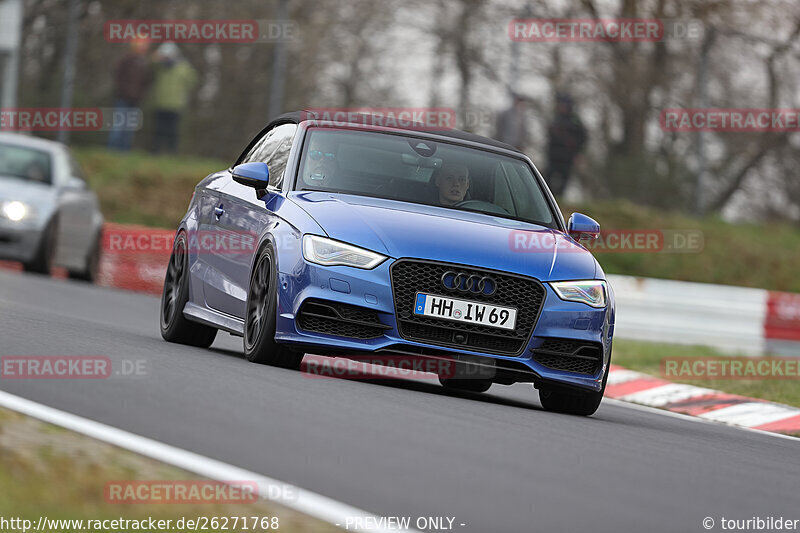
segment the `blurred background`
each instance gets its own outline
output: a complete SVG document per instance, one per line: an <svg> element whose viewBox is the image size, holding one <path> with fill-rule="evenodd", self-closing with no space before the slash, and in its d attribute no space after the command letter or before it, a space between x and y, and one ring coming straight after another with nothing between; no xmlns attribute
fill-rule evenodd
<svg viewBox="0 0 800 533"><path fill-rule="evenodd" d="M254 134L277 112L308 107L394 106L444 106L457 110L460 128L495 137L497 114L511 106L513 92L527 99L524 114L529 135L523 148L542 169L547 166L548 125L553 121L558 93L568 93L588 134L585 149L578 155L569 189L570 198L624 198L640 204L698 213L721 211L727 218L800 220L800 136L796 133L697 133L662 132L658 115L664 108L800 108L800 4L793 0L520 1L506 0L338 0L236 0L2 0L22 6L17 106L21 107L58 106L64 99L65 83L72 83L70 107L111 107L114 102L114 68L132 45L105 41L104 23L114 19L290 19L298 31L280 42L209 44L179 44L180 51L197 75L188 93L189 103L181 122L179 153L231 161ZM701 30L694 35L651 43L552 43L512 42L508 29L510 20L528 17L549 18L615 17L691 21ZM150 149L153 135L153 86L142 98L145 122L133 139L135 149ZM71 144L106 145L107 133L71 133ZM74 50L74 79L65 70L69 51Z"/></svg>

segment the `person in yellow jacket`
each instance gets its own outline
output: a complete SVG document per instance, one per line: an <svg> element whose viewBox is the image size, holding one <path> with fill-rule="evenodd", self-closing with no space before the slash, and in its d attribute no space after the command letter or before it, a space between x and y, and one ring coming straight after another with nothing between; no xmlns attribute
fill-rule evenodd
<svg viewBox="0 0 800 533"><path fill-rule="evenodd" d="M197 82L197 74L195 70L182 55L177 45L173 43L164 43L157 50L154 56L154 81L152 91L152 101L154 109L154 122L155 128L152 147L154 153L166 152L173 153L177 151L179 135L180 119L189 102L192 90Z"/></svg>

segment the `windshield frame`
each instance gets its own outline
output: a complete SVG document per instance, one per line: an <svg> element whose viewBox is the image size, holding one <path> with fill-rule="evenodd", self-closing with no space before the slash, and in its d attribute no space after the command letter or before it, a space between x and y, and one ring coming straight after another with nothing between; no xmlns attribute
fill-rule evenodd
<svg viewBox="0 0 800 533"><path fill-rule="evenodd" d="M290 180L285 180L290 183L289 191L304 192L323 192L382 199L389 201L397 201L414 205L437 207L456 211L481 214L488 216L542 226L566 233L566 223L556 202L539 171L529 158L522 153L498 148L468 140L459 140L432 133L408 130L400 130L384 127L340 124L328 125L324 123L307 121L298 125L302 138L293 167L293 175ZM526 166L531 173L551 213L553 219L552 223L544 223L513 216L455 207L396 200L359 191L305 187L300 188L300 169L312 130L353 131L397 136L406 139L429 140L461 148L475 150L514 159Z"/></svg>

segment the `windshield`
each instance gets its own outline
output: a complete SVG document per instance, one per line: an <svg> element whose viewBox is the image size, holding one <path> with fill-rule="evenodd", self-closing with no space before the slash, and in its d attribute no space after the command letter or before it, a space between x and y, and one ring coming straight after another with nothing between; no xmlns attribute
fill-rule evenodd
<svg viewBox="0 0 800 533"><path fill-rule="evenodd" d="M50 153L17 145L0 143L0 176L10 176L30 181L48 184L52 184L51 159Z"/></svg>
<svg viewBox="0 0 800 533"><path fill-rule="evenodd" d="M476 212L515 219L555 228L557 224L544 194L528 165L521 160L463 146L400 135L315 128L310 130L302 155L297 189L355 194Z"/></svg>

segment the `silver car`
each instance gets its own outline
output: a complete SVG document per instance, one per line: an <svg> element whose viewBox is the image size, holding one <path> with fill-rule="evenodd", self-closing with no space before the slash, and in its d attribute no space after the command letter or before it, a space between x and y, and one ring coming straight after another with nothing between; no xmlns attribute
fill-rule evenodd
<svg viewBox="0 0 800 533"><path fill-rule="evenodd" d="M52 266L65 266L71 278L93 282L96 277L100 260L103 219L96 196L89 188L78 165L67 147L60 143L13 133L0 133L0 260L22 261L25 271L49 274Z"/></svg>

